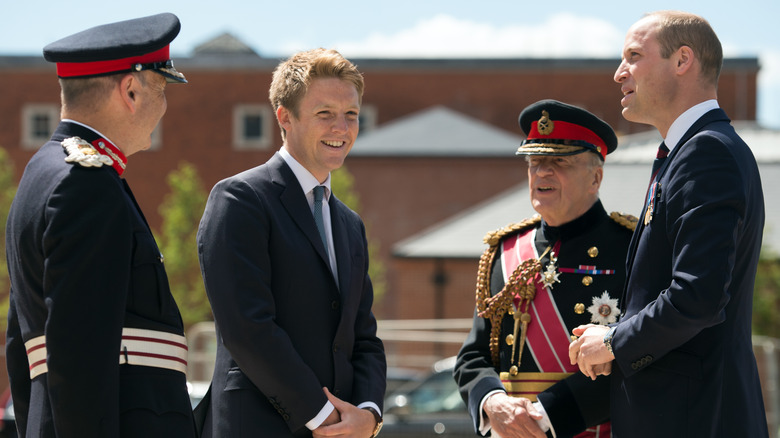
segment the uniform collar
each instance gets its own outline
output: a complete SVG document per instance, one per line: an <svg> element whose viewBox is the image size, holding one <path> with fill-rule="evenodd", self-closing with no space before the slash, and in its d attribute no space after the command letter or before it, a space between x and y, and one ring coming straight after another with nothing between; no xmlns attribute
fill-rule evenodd
<svg viewBox="0 0 780 438"><path fill-rule="evenodd" d="M589 210L579 217L565 224L555 227L548 224L542 219L541 229L544 238L551 242L559 240L565 241L582 234L593 228L596 224L606 213L600 200L597 200Z"/></svg>
<svg viewBox="0 0 780 438"><path fill-rule="evenodd" d="M71 119L63 119L62 122L73 124L77 125L88 130L90 135L83 139L92 145L99 154L109 157L112 162L111 166L117 173L120 177L124 173L127 163L127 158L119 148L105 136L93 127Z"/></svg>

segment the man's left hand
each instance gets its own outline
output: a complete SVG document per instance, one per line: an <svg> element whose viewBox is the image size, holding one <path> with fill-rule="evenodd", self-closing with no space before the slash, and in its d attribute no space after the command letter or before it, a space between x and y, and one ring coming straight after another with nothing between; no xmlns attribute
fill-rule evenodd
<svg viewBox="0 0 780 438"><path fill-rule="evenodd" d="M338 398L329 392L328 388L323 388L326 395L340 415L341 421L335 424L326 426L321 426L313 431L313 438L329 437L366 438L370 437L373 432L376 425L376 421L373 414L367 410L359 408Z"/></svg>
<svg viewBox="0 0 780 438"><path fill-rule="evenodd" d="M611 371L611 363L614 359L614 355L608 351L604 342L604 337L610 327L606 326L589 324L580 326L573 330L573 334L580 337L569 345L569 352L570 362L572 365L577 364L581 372L593 380L599 375L608 375Z"/></svg>

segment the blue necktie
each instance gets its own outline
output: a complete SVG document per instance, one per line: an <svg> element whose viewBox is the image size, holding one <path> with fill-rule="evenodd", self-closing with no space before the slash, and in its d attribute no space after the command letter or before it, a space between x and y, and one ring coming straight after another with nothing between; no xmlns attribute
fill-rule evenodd
<svg viewBox="0 0 780 438"><path fill-rule="evenodd" d="M315 222L324 246L326 254L328 254L328 247L322 211L322 205L325 187L320 185L314 187L313 191L314 199L314 211L313 213Z"/></svg>

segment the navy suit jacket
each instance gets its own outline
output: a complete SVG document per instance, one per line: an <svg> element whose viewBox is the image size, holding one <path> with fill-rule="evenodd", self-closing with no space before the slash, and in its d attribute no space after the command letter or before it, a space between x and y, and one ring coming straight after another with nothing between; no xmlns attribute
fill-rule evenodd
<svg viewBox="0 0 780 438"><path fill-rule="evenodd" d="M182 320L170 290L160 250L128 186L110 166L88 167L67 163L61 141L76 135L89 142L101 138L94 131L73 123L62 122L49 141L32 157L25 170L11 208L7 224L6 251L12 287L6 347L7 363L19 436L41 437L193 437L195 433L185 373L161 368L118 364L123 327L147 329L183 335ZM48 372L30 379L30 370L24 342L42 335L46 337Z"/></svg>
<svg viewBox="0 0 780 438"><path fill-rule="evenodd" d="M751 342L752 296L764 225L764 201L757 164L749 148L735 132L724 112L718 108L705 114L688 130L659 171L653 202L652 221L644 226L645 210L633 236L627 261L628 276L623 300L625 312L617 327L612 345L616 360L613 366L611 398L613 433L615 437L767 437L767 426L759 379Z"/></svg>
<svg viewBox="0 0 780 438"><path fill-rule="evenodd" d="M373 292L367 270L369 261L364 226L359 216L332 195L329 202L338 270L339 285L330 270L325 251L303 191L292 171L277 152L267 163L219 182L211 192L198 232L198 244L202 273L217 325L218 349L212 385L211 408L207 416L204 436L224 437L259 436L312 436L305 424L316 416L328 401L321 388L326 387L336 396L355 405L371 400L381 408L384 395L386 366L383 345L376 335L376 321L371 311Z"/></svg>

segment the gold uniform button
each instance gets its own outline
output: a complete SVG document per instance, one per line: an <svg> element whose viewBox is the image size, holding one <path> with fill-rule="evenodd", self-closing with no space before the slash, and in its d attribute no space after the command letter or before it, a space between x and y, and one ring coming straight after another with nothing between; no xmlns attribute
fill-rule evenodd
<svg viewBox="0 0 780 438"><path fill-rule="evenodd" d="M598 256L599 252L598 248L594 246L595 247L592 247L587 250L587 254L592 258L594 258Z"/></svg>
<svg viewBox="0 0 780 438"><path fill-rule="evenodd" d="M582 284L585 286L589 286L593 283L593 279L591 276L587 276L587 275L582 278Z"/></svg>
<svg viewBox="0 0 780 438"><path fill-rule="evenodd" d="M510 346L514 344L514 337L512 334L508 334L510 335L507 335L505 340L506 344Z"/></svg>
<svg viewBox="0 0 780 438"><path fill-rule="evenodd" d="M577 303L574 308L575 313L578 314L583 314L585 311L585 305L582 303Z"/></svg>

